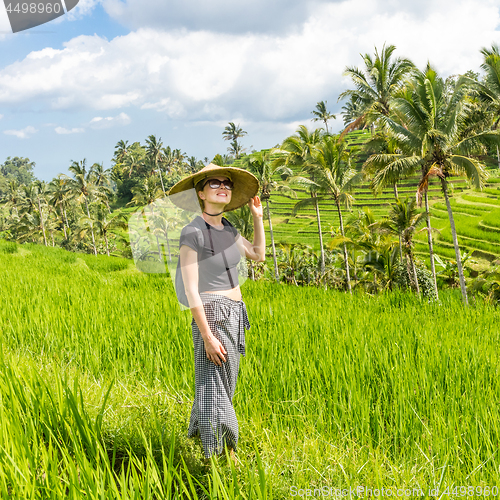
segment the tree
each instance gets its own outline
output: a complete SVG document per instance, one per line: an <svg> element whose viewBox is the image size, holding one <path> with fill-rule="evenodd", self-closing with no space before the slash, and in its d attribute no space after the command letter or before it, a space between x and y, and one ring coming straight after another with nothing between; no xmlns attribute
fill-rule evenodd
<svg viewBox="0 0 500 500"><path fill-rule="evenodd" d="M479 97L485 107L488 114L486 118L490 121L492 130L497 130L500 122L500 53L498 45L493 44L491 48L484 48L480 51L484 58L481 68L485 73L484 79L482 83L469 79L469 83L478 91ZM498 168L500 169L500 154L498 145L496 149L497 155Z"/></svg>
<svg viewBox="0 0 500 500"><path fill-rule="evenodd" d="M361 174L356 172L353 166L355 151L348 149L346 140L340 136L333 136L327 135L322 137L321 142L311 152L311 159L306 164L306 168L314 177L314 181L318 186L318 202L329 198L333 200L337 209L341 236L345 237L341 205L345 205L349 209L354 198L348 193L361 178ZM343 245L346 279L347 290L352 293L350 278L348 255L345 241Z"/></svg>
<svg viewBox="0 0 500 500"><path fill-rule="evenodd" d="M407 260L408 276L413 276L412 280L417 294L420 295L420 292L413 250L413 236L416 229L426 220L426 212L418 213L416 207L416 199L407 199L404 201L398 200L392 205L387 219L381 222L379 226L381 230L397 235L402 242Z"/></svg>
<svg viewBox="0 0 500 500"><path fill-rule="evenodd" d="M227 125L222 133L224 140L235 141L244 136L248 133L242 129L239 125L238 123L237 127L233 122L229 122L228 127Z"/></svg>
<svg viewBox="0 0 500 500"><path fill-rule="evenodd" d="M35 163L26 158L20 157L7 157L6 161L0 165L0 196L4 195L8 190L8 183L14 180L21 184L29 185L36 180L36 179L33 173L33 168L35 167Z"/></svg>
<svg viewBox="0 0 500 500"><path fill-rule="evenodd" d="M55 207L59 206L61 220L63 226L64 238L68 240L68 234L66 229L69 229L69 225L67 220L66 211L65 207L67 202L69 193L69 189L67 180L60 174L50 182L48 186L49 198L49 203Z"/></svg>
<svg viewBox="0 0 500 500"><path fill-rule="evenodd" d="M238 141L238 139L248 134L238 125L236 126L233 122L229 122L222 133L224 140L228 140L231 141L231 145L227 149L236 159L240 158L241 154L244 150L242 146Z"/></svg>
<svg viewBox="0 0 500 500"><path fill-rule="evenodd" d="M356 89L348 90L340 94L339 99L347 98L350 105L344 112L344 117L354 118L352 111L356 109L357 118L346 124L345 132L359 128L366 124L371 125L378 119L379 113L387 117L390 112L390 103L392 96L401 86L405 78L415 67L409 59L403 58L391 59L396 48L393 44L386 47L384 43L381 53L375 47L375 59L369 54L362 55L365 68L347 67L344 73L345 76L350 76Z"/></svg>
<svg viewBox="0 0 500 500"><path fill-rule="evenodd" d="M449 199L448 178L452 175L464 175L476 188L481 188L487 175L484 166L474 155L485 153L487 145L500 144L500 134L494 130L472 130L466 126L470 108L465 98L470 89L465 78L460 78L448 93L444 80L439 77L434 69L428 64L424 71L416 73L410 82L396 94L392 102L393 111L389 117L379 112L379 117L383 124L387 133L397 144L398 153L374 155L369 161L379 164L381 168L374 181L389 172L400 172L402 176L409 176L420 171L421 175L417 195L419 202L427 191L429 180L432 176L438 176L447 207L457 263L463 300L467 304L468 300L452 209Z"/></svg>
<svg viewBox="0 0 500 500"><path fill-rule="evenodd" d="M94 218L86 217L81 218L79 222L80 229L78 234L80 238L85 237L88 230L95 231L104 239L107 256L110 256L109 245L109 236L113 229L127 229L127 222L124 215L119 213L109 218L104 207L106 206L101 204L96 211L96 215Z"/></svg>
<svg viewBox="0 0 500 500"><path fill-rule="evenodd" d="M311 112L315 117L312 121L320 121L324 122L327 134L329 133L328 128L328 120L332 119L336 119L335 115L328 112L326 106L326 101L319 101L316 106L316 109Z"/></svg>
<svg viewBox="0 0 500 500"><path fill-rule="evenodd" d="M152 166L154 167L154 171L159 175L161 182L163 192L165 197L166 195L162 174L162 168L164 161L164 155L163 144L160 137L158 140L155 135L151 135L146 139L147 147L146 151L147 153L147 158Z"/></svg>
<svg viewBox="0 0 500 500"><path fill-rule="evenodd" d="M102 199L103 195L95 185L95 179L92 170L87 171L86 164L86 159L79 162L73 161L68 170L73 173L73 178L66 176L65 177L68 183L68 199L75 199L80 204L84 201L88 219L92 220L90 215L89 202L92 196L96 197L98 199ZM92 239L92 243L94 254L97 255L97 250L95 236L93 227L91 226L90 230Z"/></svg>

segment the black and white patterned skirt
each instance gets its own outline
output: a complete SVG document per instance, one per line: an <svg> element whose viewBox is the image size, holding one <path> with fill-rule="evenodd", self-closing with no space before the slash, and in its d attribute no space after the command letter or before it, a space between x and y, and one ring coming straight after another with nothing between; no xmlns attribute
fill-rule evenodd
<svg viewBox="0 0 500 500"><path fill-rule="evenodd" d="M236 451L238 439L238 423L232 403L238 375L240 354L245 355L245 330L250 328L245 302L241 301L235 301L223 295L203 292L200 295L211 331L223 345L227 353L226 360L220 367L207 359L203 339L194 317L191 323L194 347L195 369L195 397L191 413L188 436L193 437L199 433L206 457L210 457L214 453L222 453L225 444Z"/></svg>

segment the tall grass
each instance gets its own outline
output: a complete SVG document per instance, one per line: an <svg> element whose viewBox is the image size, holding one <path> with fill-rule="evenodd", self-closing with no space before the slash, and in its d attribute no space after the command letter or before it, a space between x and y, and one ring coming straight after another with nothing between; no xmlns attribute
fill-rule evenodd
<svg viewBox="0 0 500 500"><path fill-rule="evenodd" d="M500 440L499 311L479 302L465 310L456 291L442 292L442 304L420 302L416 297L396 291L375 297L247 281L242 289L252 326L247 333L247 357L242 359L234 402L240 425L240 470L220 464L205 474L202 468L200 444L185 437L194 391L194 373L189 311L180 312L170 282L161 276L139 274L133 270L96 270L48 249L22 246L17 253L0 253L2 311L0 315L2 350L5 354L0 377L1 461L9 466L0 473L4 491L20 491L35 499L51 488L74 498L131 497L135 487L139 498L199 495L237 497L240 490L248 498L289 498L290 487L431 485L442 477L442 484L497 485L500 462L496 452Z"/></svg>

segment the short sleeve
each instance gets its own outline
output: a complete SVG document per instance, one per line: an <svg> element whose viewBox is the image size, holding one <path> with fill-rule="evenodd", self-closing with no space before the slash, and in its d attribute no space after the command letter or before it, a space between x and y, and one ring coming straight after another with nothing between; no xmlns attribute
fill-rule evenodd
<svg viewBox="0 0 500 500"><path fill-rule="evenodd" d="M201 232L194 227L189 225L187 225L182 229L181 234L179 240L179 250L182 245L186 245L188 246L197 252L199 252L201 245L199 239L199 233Z"/></svg>
<svg viewBox="0 0 500 500"><path fill-rule="evenodd" d="M225 218L224 219L226 222L227 231L228 229L236 240L237 237L238 235L239 234L237 229Z"/></svg>

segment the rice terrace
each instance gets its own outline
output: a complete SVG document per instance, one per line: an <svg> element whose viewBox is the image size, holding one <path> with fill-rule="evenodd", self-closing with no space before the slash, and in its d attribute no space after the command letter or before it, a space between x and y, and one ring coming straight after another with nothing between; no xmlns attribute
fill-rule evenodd
<svg viewBox="0 0 500 500"><path fill-rule="evenodd" d="M381 489L422 492L422 497L498 496L500 492L500 155L500 54L497 46L482 50L482 72L444 78L430 65L418 71L408 59L396 58L393 46L385 46L356 68L345 68L353 87L343 93L342 130L332 134L327 102L317 102L312 121L279 143L261 151L243 151L244 129L231 121L221 134L230 153L201 161L165 144L153 134L143 142L118 141L110 170L78 160L49 183L36 179L30 159L10 156L0 167L0 263L2 279L0 399L0 498L271 499L311 496L374 496ZM137 253L132 253L130 216L167 195L172 185L210 162L247 169L259 179L266 237L266 262L248 264L248 278L242 287L250 318L246 357L241 359L234 405L241 430L236 464L224 455L205 460L199 440L188 439L186 431L194 394L193 346L190 311L181 311L168 270L178 257L179 233L187 221L179 214L160 220ZM247 205L226 215L241 234L252 242L252 219Z"/></svg>

